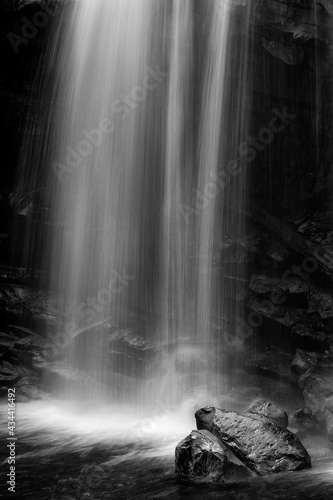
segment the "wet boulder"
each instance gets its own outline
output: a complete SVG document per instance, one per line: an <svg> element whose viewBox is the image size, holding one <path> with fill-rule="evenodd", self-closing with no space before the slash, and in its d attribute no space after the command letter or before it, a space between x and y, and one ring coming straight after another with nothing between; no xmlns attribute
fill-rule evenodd
<svg viewBox="0 0 333 500"><path fill-rule="evenodd" d="M267 400L261 399L253 401L247 410L248 412L261 414L269 418L274 420L278 425L284 428L288 428L288 416L286 412Z"/></svg>
<svg viewBox="0 0 333 500"><path fill-rule="evenodd" d="M333 368L327 369L314 368L307 371L300 379L300 386L303 390L304 399L307 406L311 409L314 416L319 423L325 425L327 430L327 443L329 448L333 450L333 392L332 369Z"/></svg>
<svg viewBox="0 0 333 500"><path fill-rule="evenodd" d="M293 429L298 433L305 433L314 427L315 423L314 421L314 417L310 409L305 407L306 408L300 408L295 411L291 416L289 420L289 427Z"/></svg>
<svg viewBox="0 0 333 500"><path fill-rule="evenodd" d="M310 367L315 365L317 361L319 355L317 353L307 352L300 349L297 349L293 360L291 366L291 371L296 374L299 375L304 374Z"/></svg>
<svg viewBox="0 0 333 500"><path fill-rule="evenodd" d="M296 435L277 425L270 419L263 415L255 413L242 413L224 410L212 407L206 407L196 412L197 428L200 430L204 429L208 430L222 441L247 467L261 475L298 470L311 467L311 460L308 453Z"/></svg>
<svg viewBox="0 0 333 500"><path fill-rule="evenodd" d="M328 367L323 368L321 367L317 367L310 369L300 377L299 384L303 392L304 400L306 405L319 420L323 420L326 411L333 413L333 391L332 368L332 364Z"/></svg>
<svg viewBox="0 0 333 500"><path fill-rule="evenodd" d="M199 483L229 483L251 477L251 471L241 464L228 448L222 444L218 438L206 430L193 430L190 434L177 445L175 453L176 457L175 462L175 470L177 475L182 479Z"/></svg>

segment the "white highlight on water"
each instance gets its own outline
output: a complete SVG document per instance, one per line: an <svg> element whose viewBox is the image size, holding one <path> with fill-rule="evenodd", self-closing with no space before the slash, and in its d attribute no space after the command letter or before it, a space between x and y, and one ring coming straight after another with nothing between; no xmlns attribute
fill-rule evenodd
<svg viewBox="0 0 333 500"><path fill-rule="evenodd" d="M146 404L160 398L169 403L182 400L198 391L219 395L224 391L224 336L234 333L239 312L236 280L230 289L218 265L220 243L224 244L230 230L243 232L242 216L232 214L243 204L241 186L236 182L224 189L215 181L216 194L211 196L206 192L235 152L243 133L245 75L234 92L230 60L243 64L244 52L241 44L230 41L231 2L195 2L188 0L79 0L64 16L48 53L54 77L52 99L57 114L46 118L45 135L36 140L36 154L40 162L48 146L51 161L45 177L46 192L51 206L52 243L48 242L42 252L44 256L52 249L48 260L49 285L66 305L64 328L74 341L63 350L64 357L75 369L84 370L97 382L89 388L69 380L60 382L60 390L69 398L122 400L133 399ZM117 343L110 352L109 334L124 338L133 330L133 337L146 340L153 348L142 362L140 352L119 352ZM229 264L227 275L237 276L241 265ZM197 20L202 11L206 30L199 29ZM187 218L181 208L190 206L191 216ZM206 198L200 207L198 193ZM239 89L242 97L234 97Z"/></svg>

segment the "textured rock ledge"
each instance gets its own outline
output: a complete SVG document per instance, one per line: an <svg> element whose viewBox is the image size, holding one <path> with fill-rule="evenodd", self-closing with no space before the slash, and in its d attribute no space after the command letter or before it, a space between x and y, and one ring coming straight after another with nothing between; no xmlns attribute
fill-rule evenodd
<svg viewBox="0 0 333 500"><path fill-rule="evenodd" d="M252 476L250 470L241 463L219 439L207 430L194 430L176 446L176 473L183 479L200 483L216 482L219 483L229 483L245 479Z"/></svg>
<svg viewBox="0 0 333 500"><path fill-rule="evenodd" d="M261 475L290 471L300 470L311 467L311 460L308 453L296 435L285 429L280 427L271 419L256 413L242 413L207 407L196 412L195 416L198 429L204 429L208 430L222 441L247 467Z"/></svg>

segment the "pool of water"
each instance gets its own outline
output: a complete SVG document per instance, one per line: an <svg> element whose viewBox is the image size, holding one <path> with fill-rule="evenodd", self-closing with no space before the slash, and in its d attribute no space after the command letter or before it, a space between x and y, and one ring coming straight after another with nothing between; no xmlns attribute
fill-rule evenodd
<svg viewBox="0 0 333 500"><path fill-rule="evenodd" d="M1 470L6 473L1 476L1 491L11 497L45 500L57 500L108 499L117 500L192 499L196 500L213 499L233 499L237 500L258 499L333 499L333 456L327 455L324 442L313 442L305 443L312 457L313 466L311 470L252 479L228 486L195 485L182 482L174 475L174 451L176 444L195 427L192 400L173 413L161 408L145 414L129 406L116 407L91 405L89 409L72 405L67 402L46 401L30 403L19 403L16 409L15 472L16 494L8 493L5 475L9 472L8 453L5 446L1 447ZM1 414L1 444L8 442L6 417L7 409L3 404Z"/></svg>

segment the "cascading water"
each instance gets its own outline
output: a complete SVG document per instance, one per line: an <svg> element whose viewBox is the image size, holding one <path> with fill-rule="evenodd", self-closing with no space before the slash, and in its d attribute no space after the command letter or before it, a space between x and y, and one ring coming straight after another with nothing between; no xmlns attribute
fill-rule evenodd
<svg viewBox="0 0 333 500"><path fill-rule="evenodd" d="M190 498L215 497L284 498L293 490L293 498L332 498L332 460L324 455L328 443L316 419L306 444L313 461L313 469L248 478L233 483L208 485L181 482L175 474L175 446L195 425L193 413L207 404L243 412L254 397L270 397L291 412L303 401L288 359L297 346L312 345L305 334L297 345L284 323L279 330L265 313L266 293L256 292L246 271L249 259L252 279L264 270L263 292L279 281L287 315L309 314L305 290L315 300L321 276L290 286L298 292L285 291L285 277L303 257L294 260L299 239L308 236L295 229L297 245L275 246L271 232L256 224L259 204L269 216L283 207L277 199L292 166L289 196L297 183L306 153L329 158L322 118L327 111L323 98L331 81L323 67L324 85L318 71L323 55L321 38L313 52L308 46L308 22L304 22L306 39L295 41L295 50L313 56L317 80L309 76L310 58L295 67L289 65L290 29L305 4L287 7L282 3L239 0L74 0L63 4L35 82L37 108L29 116L26 137L23 143L16 197L25 196L24 213L19 225L14 267L23 267L5 282L5 315L16 321L2 337L3 379L17 388L17 420L11 417L13 402L3 412L1 436L15 448L11 440L19 436L15 468L18 495L27 498ZM313 307L314 341L324 345L318 328L320 306ZM300 196L310 195L294 205L305 208L316 190L301 186ZM294 343L290 350L281 349L281 373L272 356L284 342ZM280 27L282 16L288 17L283 38L288 47L284 53ZM305 126L285 126L298 112ZM7 467L13 451L3 450L0 462ZM252 303L246 310L247 293L253 293L262 309ZM281 242L293 232L288 221L282 228ZM36 271L32 288L26 285L31 270ZM274 337L271 348L261 364L261 355ZM304 172L305 183L313 183L312 172ZM312 19L307 1L303 19ZM266 376L259 372L274 360ZM311 160L315 177L320 169ZM41 401L18 400L37 396ZM312 148L317 139L323 147ZM22 312L27 297L28 307Z"/></svg>
<svg viewBox="0 0 333 500"><path fill-rule="evenodd" d="M150 402L160 398L170 403L177 402L196 392L219 395L227 390L227 366L225 358L232 337L236 335L243 312L241 289L244 264L236 258L222 265L219 253L244 233L244 160L239 159L239 146L247 131L247 55L249 39L245 26L244 43L234 43L233 30L238 23L232 16L232 3L227 1L197 2L189 0L79 0L64 17L48 55L50 71L43 92L47 94L46 84L53 82L51 100L57 112L45 118L45 132L36 140L34 156L50 165L43 177L45 196L50 202L52 233L45 235L41 253L48 256L49 286L65 304L63 336L67 338L65 356L72 366L89 374L82 390L73 381L61 385L62 395L87 399L96 397L122 401L130 399ZM139 354L122 356L108 344L110 336L141 348L151 346L145 369ZM205 20L205 31L200 30L195 20L202 15ZM36 187L41 180L35 177L29 181Z"/></svg>

